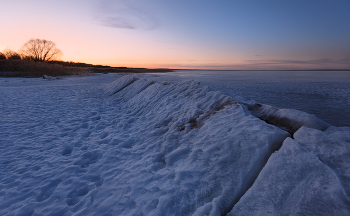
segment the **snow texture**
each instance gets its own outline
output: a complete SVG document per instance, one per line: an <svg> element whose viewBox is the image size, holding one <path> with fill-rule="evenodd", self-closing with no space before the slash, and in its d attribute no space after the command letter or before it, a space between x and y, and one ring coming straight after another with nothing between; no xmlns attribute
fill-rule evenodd
<svg viewBox="0 0 350 216"><path fill-rule="evenodd" d="M107 75L84 77L70 77L62 79L0 79L0 142L2 149L0 153L0 215L224 215L229 212L236 214L257 215L288 212L317 214L323 211L333 214L345 215L349 212L348 189L348 132L347 128L329 128L324 132L304 127L294 134L295 138L303 147L289 138L289 133L254 116L232 98L192 81L175 83L155 81L132 76ZM328 141L333 143L331 148L325 145ZM322 140L317 140L321 133ZM323 144L317 147L316 142ZM336 154L339 160L335 161Z"/></svg>

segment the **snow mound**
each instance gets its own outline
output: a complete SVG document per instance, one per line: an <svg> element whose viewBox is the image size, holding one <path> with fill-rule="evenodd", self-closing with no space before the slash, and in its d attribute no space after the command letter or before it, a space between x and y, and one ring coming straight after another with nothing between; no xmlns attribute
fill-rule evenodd
<svg viewBox="0 0 350 216"><path fill-rule="evenodd" d="M250 112L255 116L269 123L277 126L293 134L295 132L301 127L304 126L324 131L330 126L330 125L318 118L314 115L303 112L298 110L290 109L280 109L267 105L260 104L256 103L249 104L245 104Z"/></svg>
<svg viewBox="0 0 350 216"><path fill-rule="evenodd" d="M333 170L323 163L317 157L290 138L287 138L283 143L282 148L271 156L266 165L253 185L234 207L228 215L257 215L261 216L266 215L350 215L350 209L349 200L344 193L342 185ZM297 131L296 135L301 135Z"/></svg>
<svg viewBox="0 0 350 216"><path fill-rule="evenodd" d="M54 77L46 75L43 75L42 78L48 80L53 80L62 79L59 77Z"/></svg>

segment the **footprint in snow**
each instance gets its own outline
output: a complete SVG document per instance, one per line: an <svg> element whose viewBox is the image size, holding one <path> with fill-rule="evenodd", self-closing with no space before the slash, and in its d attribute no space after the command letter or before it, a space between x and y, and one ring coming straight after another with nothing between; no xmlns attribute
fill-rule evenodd
<svg viewBox="0 0 350 216"><path fill-rule="evenodd" d="M90 118L92 121L97 121L101 119L101 116L94 116Z"/></svg>
<svg viewBox="0 0 350 216"><path fill-rule="evenodd" d="M87 194L88 194L89 190L88 186L83 186L85 187L82 187L77 190L73 190L67 195L67 199L66 201L67 205L71 206L76 205L79 201L79 197L83 196Z"/></svg>
<svg viewBox="0 0 350 216"><path fill-rule="evenodd" d="M41 193L37 195L36 200L36 201L41 202L48 199L53 193L57 187L61 182L63 180L59 179L55 179L57 180L52 180L48 185L41 188Z"/></svg>
<svg viewBox="0 0 350 216"><path fill-rule="evenodd" d="M99 176L101 175L86 175L82 178L84 179L91 182L95 183L96 187L100 187L103 184L104 180L104 179Z"/></svg>
<svg viewBox="0 0 350 216"><path fill-rule="evenodd" d="M74 161L74 165L78 165L82 168L86 168L91 164L95 163L101 158L101 154L98 152L96 151L92 151L94 152L87 152L82 155L80 160L79 160L75 162Z"/></svg>
<svg viewBox="0 0 350 216"><path fill-rule="evenodd" d="M71 154L71 153L73 149L73 147L69 146L67 146L63 149L62 154L63 156Z"/></svg>
<svg viewBox="0 0 350 216"><path fill-rule="evenodd" d="M101 139L102 139L106 138L109 134L107 131L105 132L101 135Z"/></svg>

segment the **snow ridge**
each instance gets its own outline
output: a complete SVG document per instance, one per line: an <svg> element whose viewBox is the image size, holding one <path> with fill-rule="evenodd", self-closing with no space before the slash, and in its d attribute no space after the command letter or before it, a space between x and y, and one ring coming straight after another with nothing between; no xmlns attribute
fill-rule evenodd
<svg viewBox="0 0 350 216"><path fill-rule="evenodd" d="M143 164L144 177L128 179L131 184L148 186L154 184L158 185L157 191L152 190L145 192L146 198L143 202L151 204L157 202L157 207L151 211L143 208L142 212L146 214L163 215L183 215L198 214L219 215L227 213L251 185L273 151L279 148L283 140L290 135L285 132L253 117L245 115L244 109L231 98L218 92L214 92L194 82L174 83L155 83L148 85L150 81L140 79L127 86L113 96L113 100L118 99L127 100L123 109L127 110L127 115L134 125L130 128L124 128L138 134L146 134L141 141L123 143L119 145L131 149L139 149L139 144L144 145L147 150L140 152L140 159ZM148 178L153 179L145 185L140 179ZM130 173L139 172L131 168ZM134 90L140 93L131 94ZM251 138L249 134L256 134ZM127 83L123 80L118 83ZM153 196L155 200L149 199ZM131 156L128 161L132 161Z"/></svg>

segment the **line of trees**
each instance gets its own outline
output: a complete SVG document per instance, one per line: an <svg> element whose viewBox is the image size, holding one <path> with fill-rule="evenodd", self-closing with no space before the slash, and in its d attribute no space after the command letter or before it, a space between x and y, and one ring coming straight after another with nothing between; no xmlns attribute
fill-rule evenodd
<svg viewBox="0 0 350 216"><path fill-rule="evenodd" d="M57 48L55 43L54 42L43 39L31 39L25 43L18 52L8 49L3 50L0 54L0 59L5 60L3 59L12 60L18 60L23 59L21 60L36 61L44 62L47 61L58 60L63 54L61 50Z"/></svg>
<svg viewBox="0 0 350 216"><path fill-rule="evenodd" d="M6 49L1 52L0 53L0 59L7 59L11 60L22 59L21 55L14 51L9 49Z"/></svg>

